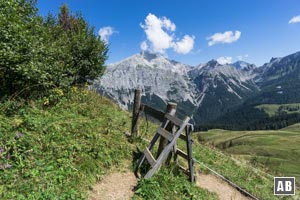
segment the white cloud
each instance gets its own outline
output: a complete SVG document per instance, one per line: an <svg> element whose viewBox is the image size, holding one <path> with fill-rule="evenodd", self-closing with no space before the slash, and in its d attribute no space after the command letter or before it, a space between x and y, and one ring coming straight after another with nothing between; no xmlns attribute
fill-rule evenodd
<svg viewBox="0 0 300 200"><path fill-rule="evenodd" d="M224 65L224 64L228 64L232 63L232 57L219 57L217 60L218 63Z"/></svg>
<svg viewBox="0 0 300 200"><path fill-rule="evenodd" d="M172 46L173 36L168 33L168 31L176 30L175 29L175 25L169 20L165 18L158 18L154 15L150 13L146 18L145 21L145 25L141 25L145 32L148 40L149 40L152 46L154 52L163 53L164 53L164 51Z"/></svg>
<svg viewBox="0 0 300 200"><path fill-rule="evenodd" d="M148 50L148 45L146 41L143 41L140 46L141 50L144 51Z"/></svg>
<svg viewBox="0 0 300 200"><path fill-rule="evenodd" d="M296 16L291 19L290 19L288 23L290 24L295 23L300 23L300 15L299 15L297 16Z"/></svg>
<svg viewBox="0 0 300 200"><path fill-rule="evenodd" d="M171 31L175 31L176 27L176 25L168 19L165 17L163 17L162 20L162 22L164 26L166 29Z"/></svg>
<svg viewBox="0 0 300 200"><path fill-rule="evenodd" d="M186 54L190 52L193 48L194 44L194 36L185 35L183 39L177 39L174 33L176 29L176 25L169 19L165 17L159 18L153 14L149 13L145 20L145 24L139 25L143 28L147 38L148 44L150 44L150 48L145 41L141 43L141 49L144 50L147 45L147 50L151 50L152 52L164 54L166 50L171 48L178 53L182 54Z"/></svg>
<svg viewBox="0 0 300 200"><path fill-rule="evenodd" d="M175 43L174 46L174 51L181 54L186 54L190 52L193 48L194 44L194 41L195 37L193 36L185 35L183 39L182 40Z"/></svg>
<svg viewBox="0 0 300 200"><path fill-rule="evenodd" d="M220 43L228 43L228 44L236 41L240 38L241 34L241 32L239 31L235 31L235 33L232 31L227 31L223 33L216 33L208 37L207 40L211 40L208 42L208 46L211 46Z"/></svg>
<svg viewBox="0 0 300 200"><path fill-rule="evenodd" d="M100 28L100 30L98 32L99 35L103 41L107 43L109 39L109 38L112 34L116 33L116 32L113 27L107 26L108 27L104 27Z"/></svg>

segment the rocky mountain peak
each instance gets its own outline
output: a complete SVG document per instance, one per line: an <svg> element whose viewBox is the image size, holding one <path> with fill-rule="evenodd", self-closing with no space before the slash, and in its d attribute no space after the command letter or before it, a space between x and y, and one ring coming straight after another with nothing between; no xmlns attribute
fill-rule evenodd
<svg viewBox="0 0 300 200"><path fill-rule="evenodd" d="M251 64L247 62L243 61L235 61L237 62L230 64L233 66L237 69L244 70L248 71L251 70L255 69L257 67L253 64Z"/></svg>

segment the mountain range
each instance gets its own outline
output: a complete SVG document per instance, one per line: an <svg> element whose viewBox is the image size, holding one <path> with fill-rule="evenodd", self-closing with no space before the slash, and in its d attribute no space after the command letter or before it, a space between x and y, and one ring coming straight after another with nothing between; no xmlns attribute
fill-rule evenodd
<svg viewBox="0 0 300 200"><path fill-rule="evenodd" d="M195 124L199 125L222 122L230 116L233 118L238 117L239 113L244 113L243 109L251 107L253 112L259 112L254 105L265 104L279 104L300 102L300 52L295 53L281 58L273 58L262 66L258 67L253 64L242 61L238 61L234 63L222 65L215 60L196 66L190 66L167 58L162 55L145 52L141 52L125 59L117 63L108 65L103 76L93 81L91 88L112 99L118 103L122 108L130 110L133 104L134 89L138 87L142 90L142 102L164 111L167 102L171 101L178 103L177 114L180 117L187 115L191 117ZM230 120L238 122L239 118Z"/></svg>

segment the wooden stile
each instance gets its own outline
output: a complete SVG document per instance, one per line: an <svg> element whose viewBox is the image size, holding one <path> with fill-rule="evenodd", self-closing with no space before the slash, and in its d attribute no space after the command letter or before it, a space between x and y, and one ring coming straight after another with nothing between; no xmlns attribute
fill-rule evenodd
<svg viewBox="0 0 300 200"><path fill-rule="evenodd" d="M164 113L149 106L141 103L141 91L138 87L135 91L132 118L131 136L136 137L138 133L138 123L141 112L143 112L148 115L162 122L161 126L159 128L147 147L145 149L143 154L138 161L137 166L135 170L135 174L138 175L138 169L141 167L145 160L151 165L150 169L143 178L149 178L153 176L163 163L166 159L166 163L169 163L173 152L174 157L174 161L177 163L178 156L182 157L188 161L188 169L183 169L184 173L188 174L191 182L195 181L192 153L192 138L191 140L192 125L188 123L191 118L187 117L183 120L179 119L175 116L177 104L169 102L166 109L165 113ZM186 141L187 153L177 148L176 142L178 138ZM155 159L151 152L152 149L159 138L160 138L157 154ZM182 133L185 132L185 135Z"/></svg>
<svg viewBox="0 0 300 200"><path fill-rule="evenodd" d="M166 130L165 130L168 126L168 125L172 124L172 128L176 126L173 120L176 118L170 118L171 120L165 118L164 122L162 123L161 127L158 128L157 132L151 141L148 147L146 147L144 153L139 160L138 164L136 168L135 173L137 174L138 170L146 159L151 166L149 171L145 174L144 178L148 179L153 176L156 171L160 168L164 160L168 159L170 152L173 151L176 158L173 160L177 160L177 156L181 156L188 161L189 169L184 169L184 173L188 174L191 182L194 182L195 178L194 174L193 163L191 148L191 138L187 136L191 134L191 132L189 132L190 128L186 128L192 126L188 123L191 118L187 117L180 123L182 124L178 124L178 130L173 134ZM156 141L158 140L159 136L167 141L166 146L162 150L156 160L150 151L153 147ZM184 131L186 131L186 135L185 138L190 140L186 140L188 149L188 153L185 153L181 150L176 148L176 143L177 139L181 136Z"/></svg>

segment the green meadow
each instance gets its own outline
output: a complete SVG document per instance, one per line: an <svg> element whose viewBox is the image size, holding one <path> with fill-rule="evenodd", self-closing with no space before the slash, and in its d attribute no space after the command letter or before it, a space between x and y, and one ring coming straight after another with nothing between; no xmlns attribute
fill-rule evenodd
<svg viewBox="0 0 300 200"><path fill-rule="evenodd" d="M254 107L264 111L265 113L269 115L269 117L272 117L279 114L280 112L284 112L288 114L299 113L300 113L300 103L296 103L292 104L262 104Z"/></svg>
<svg viewBox="0 0 300 200"><path fill-rule="evenodd" d="M247 159L251 165L255 167L258 166L262 167L266 171L271 174L285 176L293 176L300 177L300 124L296 124L280 130L247 131L231 131L215 129L205 132L197 133L198 140L205 144L214 146L226 153L231 155L239 159Z"/></svg>

